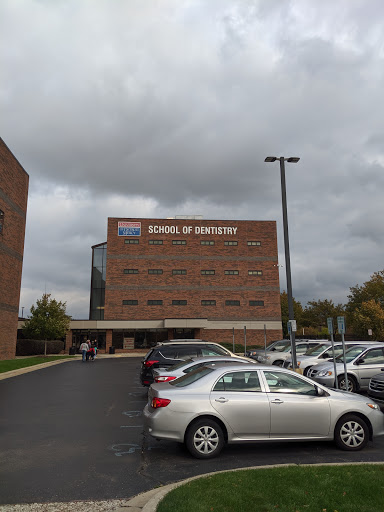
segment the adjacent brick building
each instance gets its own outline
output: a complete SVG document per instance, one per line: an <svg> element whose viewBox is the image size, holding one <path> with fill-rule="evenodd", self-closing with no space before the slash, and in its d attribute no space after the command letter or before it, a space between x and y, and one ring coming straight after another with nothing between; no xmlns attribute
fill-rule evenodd
<svg viewBox="0 0 384 512"><path fill-rule="evenodd" d="M73 343L78 346L84 337L96 338L101 348L113 346L117 350L146 347L164 339L185 338L201 338L206 340L232 342L234 333L236 343L244 343L244 327L246 327L246 344L264 344L265 333L268 342L282 337L276 225L273 221L204 220L196 217L183 218L178 217L170 219L127 219L109 218L107 242L93 247L90 322L71 322Z"/></svg>
<svg viewBox="0 0 384 512"><path fill-rule="evenodd" d="M20 293L25 231L29 179L28 175L0 137L0 359L10 359L15 358Z"/></svg>

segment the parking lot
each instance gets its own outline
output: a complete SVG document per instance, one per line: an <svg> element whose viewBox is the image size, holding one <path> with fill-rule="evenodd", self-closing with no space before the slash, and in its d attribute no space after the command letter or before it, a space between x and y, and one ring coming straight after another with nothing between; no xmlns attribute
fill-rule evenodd
<svg viewBox="0 0 384 512"><path fill-rule="evenodd" d="M116 357L83 364L78 360L0 381L0 399L2 413L0 419L0 504L127 498L155 487L192 476L220 470L259 465L290 463L304 464L309 463L334 462L383 461L384 438L377 440L361 452L345 452L338 450L333 443L312 442L298 443L268 443L227 446L218 458L206 461L193 459L182 445L164 441L158 442L143 435L142 412L148 392L139 383L140 358L120 358Z"/></svg>

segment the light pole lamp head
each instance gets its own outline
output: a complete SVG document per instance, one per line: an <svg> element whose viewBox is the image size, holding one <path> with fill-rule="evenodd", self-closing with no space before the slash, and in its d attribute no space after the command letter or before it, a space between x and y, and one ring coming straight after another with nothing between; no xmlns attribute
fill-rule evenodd
<svg viewBox="0 0 384 512"><path fill-rule="evenodd" d="M300 158L298 157L289 157L288 159L287 157L287 162L294 163L295 163L299 162Z"/></svg>
<svg viewBox="0 0 384 512"><path fill-rule="evenodd" d="M277 159L278 158L273 156L269 156L265 158L265 162L275 162Z"/></svg>

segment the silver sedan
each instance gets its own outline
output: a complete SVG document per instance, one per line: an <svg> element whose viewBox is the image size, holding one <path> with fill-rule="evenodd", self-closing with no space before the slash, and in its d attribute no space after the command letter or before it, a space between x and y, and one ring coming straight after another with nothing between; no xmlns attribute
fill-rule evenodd
<svg viewBox="0 0 384 512"><path fill-rule="evenodd" d="M144 421L148 433L155 438L184 442L192 455L198 458L210 458L219 454L225 443L239 443L255 441L322 440L334 440L342 450L361 450L374 436L384 435L384 415L377 404L368 398L343 391L329 389L291 371L281 368L240 364L228 367L204 366L168 383L151 384L148 401L144 411Z"/></svg>
<svg viewBox="0 0 384 512"><path fill-rule="evenodd" d="M240 356L233 357L219 356L205 356L203 357L195 357L182 361L179 363L167 368L157 368L152 370L154 382L168 382L184 375L196 369L208 364L222 364L245 363L258 364L253 359Z"/></svg>

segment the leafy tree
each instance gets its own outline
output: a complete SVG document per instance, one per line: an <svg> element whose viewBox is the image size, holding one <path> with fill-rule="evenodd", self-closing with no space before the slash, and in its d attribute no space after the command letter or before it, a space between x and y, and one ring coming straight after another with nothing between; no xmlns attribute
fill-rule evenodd
<svg viewBox="0 0 384 512"><path fill-rule="evenodd" d="M337 316L343 316L345 313L345 306L342 304L335 305L332 300L324 299L326 300L309 301L303 312L303 317L302 321L304 327L311 327L319 333L325 331L328 335L327 324L327 318L330 317L334 318L334 335L337 329L337 322L335 321Z"/></svg>
<svg viewBox="0 0 384 512"><path fill-rule="evenodd" d="M372 275L370 280L366 282L361 286L357 285L350 288L351 294L348 296L349 300L346 306L346 310L350 313L352 313L358 308L360 308L363 302L367 302L372 299L384 309L384 270L380 271L376 272Z"/></svg>
<svg viewBox="0 0 384 512"><path fill-rule="evenodd" d="M375 340L384 340L384 310L380 303L377 302L373 299L361 303L363 304L356 308L351 316L351 321L354 333L362 337L367 337L368 329L372 329L372 338Z"/></svg>
<svg viewBox="0 0 384 512"><path fill-rule="evenodd" d="M66 302L59 302L54 299L50 299L51 295L45 293L42 297L36 301L36 306L32 305L30 309L30 315L23 329L23 333L26 338L41 340L55 340L63 338L69 328L70 319L71 317L66 314Z"/></svg>
<svg viewBox="0 0 384 512"><path fill-rule="evenodd" d="M287 323L289 319L288 302L288 294L284 291L280 294L281 308L282 326L283 332L283 336L286 337L288 336L288 332ZM293 299L293 303L294 317L297 323L297 327L298 329L302 326L302 322L303 308L300 302Z"/></svg>

